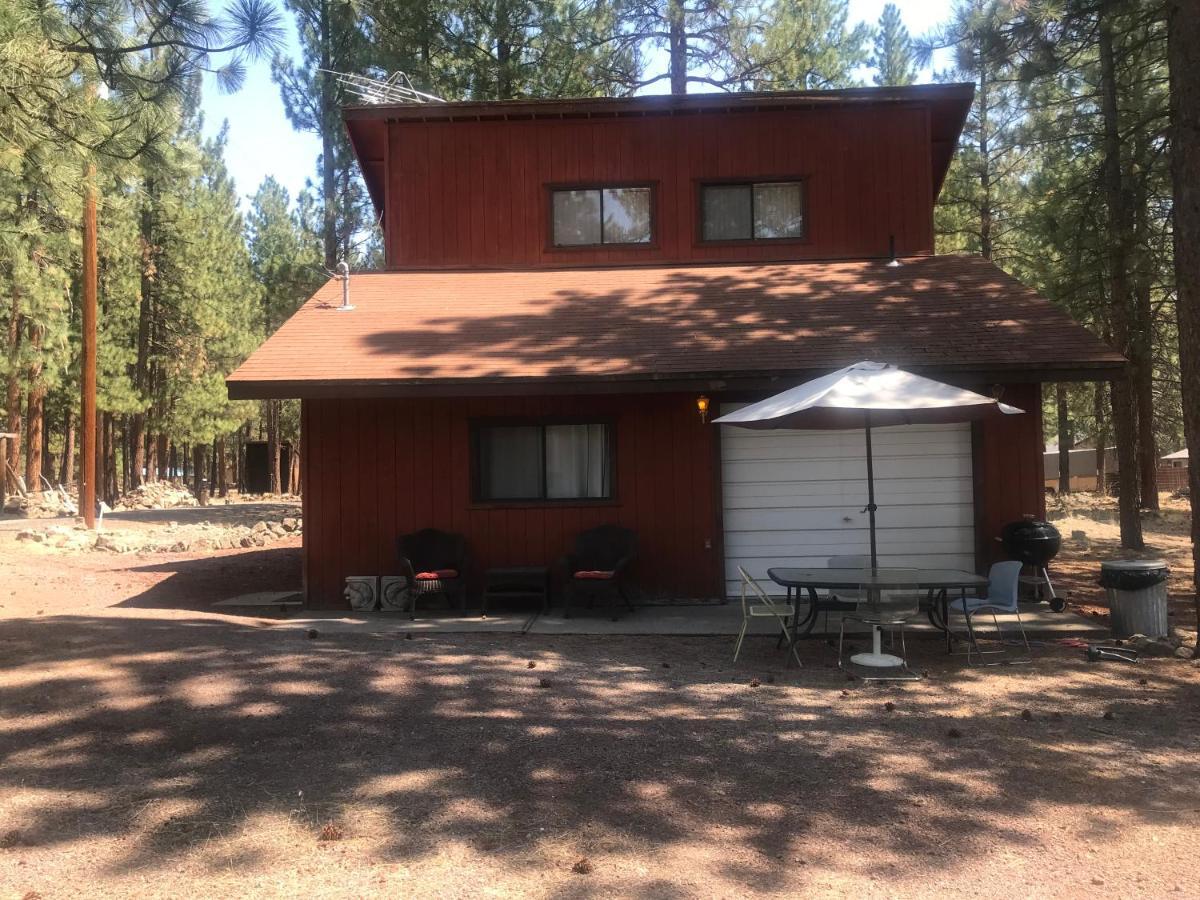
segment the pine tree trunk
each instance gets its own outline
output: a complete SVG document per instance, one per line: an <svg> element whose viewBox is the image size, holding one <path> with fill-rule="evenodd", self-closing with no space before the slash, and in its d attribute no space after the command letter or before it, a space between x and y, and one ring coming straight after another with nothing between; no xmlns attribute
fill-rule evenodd
<svg viewBox="0 0 1200 900"><path fill-rule="evenodd" d="M334 68L332 46L334 39L330 14L330 0L321 0L319 12L320 46L321 66L325 71L320 73L319 82L321 121L320 133L322 148L321 164L322 174L322 236L325 258L324 263L327 270L334 270L338 261L338 243L337 232L338 210L336 176L336 138L341 132L342 127L335 80L328 72Z"/></svg>
<svg viewBox="0 0 1200 900"><path fill-rule="evenodd" d="M159 434L156 440L156 453L158 458L159 468L159 480L166 482L171 481L171 473L173 462L170 450L170 442L166 434Z"/></svg>
<svg viewBox="0 0 1200 900"><path fill-rule="evenodd" d="M43 400L42 456L42 468L41 473L45 483L53 484L55 480L55 461L51 446L51 429L46 417Z"/></svg>
<svg viewBox="0 0 1200 900"><path fill-rule="evenodd" d="M23 317L21 313L21 295L19 290L14 288L11 299L10 319L8 325L8 370L5 399L7 416L5 431L18 436L22 432L22 397L19 366L19 358L23 332ZM19 437L15 437L6 441L6 471L2 475L6 480L9 492L16 492L18 487L17 476L20 471L21 459L21 441Z"/></svg>
<svg viewBox="0 0 1200 900"><path fill-rule="evenodd" d="M668 0L667 8L668 30L669 76L671 95L685 95L687 91L688 62L685 8L682 0Z"/></svg>
<svg viewBox="0 0 1200 900"><path fill-rule="evenodd" d="M267 430L268 456L270 468L270 493L277 495L281 493L281 452L279 436L279 400L268 400L267 405Z"/></svg>
<svg viewBox="0 0 1200 900"><path fill-rule="evenodd" d="M1174 257L1177 293L1176 308L1178 327L1184 433L1192 460L1189 466L1189 486L1192 514L1193 587L1197 618L1200 623L1200 516L1196 513L1200 498L1200 404L1200 6L1193 0L1171 0L1168 4L1168 51L1170 71L1171 149L1174 231Z"/></svg>
<svg viewBox="0 0 1200 900"><path fill-rule="evenodd" d="M1104 496L1107 492L1107 454L1108 432L1106 414L1106 384L1097 382L1094 386L1093 399L1093 414L1095 423L1097 492Z"/></svg>
<svg viewBox="0 0 1200 900"><path fill-rule="evenodd" d="M64 440L58 481L64 487L69 487L72 481L75 436L74 415L71 405L67 405L64 417L63 430Z"/></svg>
<svg viewBox="0 0 1200 900"><path fill-rule="evenodd" d="M301 470L302 472L300 453L296 447L293 447L290 456L290 482L289 489L290 493L296 496L300 496L302 492L303 487L301 479Z"/></svg>
<svg viewBox="0 0 1200 900"><path fill-rule="evenodd" d="M987 62L981 51L979 67L979 88L977 98L979 114L979 135L978 148L980 156L979 182L981 191L980 196L979 222L980 232L980 254L986 259L993 259L993 241L992 236L993 218L989 140L989 95L990 81Z"/></svg>
<svg viewBox="0 0 1200 900"><path fill-rule="evenodd" d="M219 497L225 498L228 493L228 480L226 446L226 436L221 436L216 441L215 448L216 470L217 474L215 486Z"/></svg>
<svg viewBox="0 0 1200 900"><path fill-rule="evenodd" d="M42 380L42 362L40 350L42 341L42 329L40 325L30 324L29 339L33 356L28 371L28 379L29 385L26 403L26 459L25 478L27 490L34 492L41 492L43 488L41 479L43 464L43 458L44 402L46 390Z"/></svg>
<svg viewBox="0 0 1200 900"><path fill-rule="evenodd" d="M1058 440L1058 453L1059 469L1058 490L1059 494L1067 494L1071 492L1070 450L1073 444L1067 399L1067 388L1065 383L1059 381L1055 386Z"/></svg>
<svg viewBox="0 0 1200 900"><path fill-rule="evenodd" d="M115 414L109 413L106 417L106 426L108 433L107 445L108 453L108 494L110 498L110 505L114 503L119 493L120 485L118 478L118 454L120 446L120 442L115 420Z"/></svg>
<svg viewBox="0 0 1200 900"><path fill-rule="evenodd" d="M1109 286L1113 335L1118 348L1128 357L1130 353L1130 296L1129 274L1130 248L1133 226L1128 209L1128 193L1122 174L1119 110L1111 20L1107 9L1101 16L1098 46L1101 66L1101 105L1104 135L1103 187L1108 217ZM1139 505L1139 480L1134 392L1129 366L1114 379L1112 392L1113 426L1117 446L1121 547L1140 550L1144 548Z"/></svg>
<svg viewBox="0 0 1200 900"><path fill-rule="evenodd" d="M206 471L206 458L207 442L197 442L192 446L193 466L193 492L201 506L206 506L208 502L207 484L205 479Z"/></svg>
<svg viewBox="0 0 1200 900"><path fill-rule="evenodd" d="M1142 508L1157 511L1159 507L1157 476L1158 453L1155 436L1153 331L1152 284L1156 276L1148 245L1151 240L1148 203L1147 164L1140 161L1145 152L1141 147L1145 142L1139 138L1134 147L1139 160L1134 172L1133 213L1136 222L1134 243L1133 328L1130 338L1130 356L1133 367L1136 417L1138 433L1139 491Z"/></svg>

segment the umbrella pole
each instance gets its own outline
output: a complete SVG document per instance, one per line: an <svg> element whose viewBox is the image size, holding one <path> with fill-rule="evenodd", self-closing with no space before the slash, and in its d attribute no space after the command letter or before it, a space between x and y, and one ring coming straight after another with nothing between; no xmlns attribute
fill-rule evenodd
<svg viewBox="0 0 1200 900"><path fill-rule="evenodd" d="M869 514L869 528L871 567L874 571L877 567L876 513L877 507L875 500L871 421L869 411L865 417L865 433L868 493L868 503L866 510Z"/></svg>

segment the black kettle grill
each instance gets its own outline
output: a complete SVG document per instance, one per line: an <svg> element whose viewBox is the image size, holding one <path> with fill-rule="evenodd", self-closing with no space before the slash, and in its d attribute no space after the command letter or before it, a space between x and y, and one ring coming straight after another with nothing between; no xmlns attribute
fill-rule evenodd
<svg viewBox="0 0 1200 900"><path fill-rule="evenodd" d="M1021 562L1035 570L1036 576L1022 579L1023 583L1031 585L1040 599L1045 588L1046 598L1052 610L1061 612L1065 607L1065 601L1057 596L1048 574L1047 566L1057 555L1061 547L1062 540L1060 532L1051 524L1045 521L1031 518L1008 523L1002 527L1000 540L1009 558Z"/></svg>

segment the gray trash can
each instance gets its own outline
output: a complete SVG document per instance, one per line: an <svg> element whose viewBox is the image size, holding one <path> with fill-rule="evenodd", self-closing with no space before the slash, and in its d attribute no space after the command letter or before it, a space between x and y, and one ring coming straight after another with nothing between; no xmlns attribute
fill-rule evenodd
<svg viewBox="0 0 1200 900"><path fill-rule="evenodd" d="M1164 638L1169 635L1167 582L1169 571L1167 564L1160 560L1105 561L1101 566L1100 585L1106 589L1111 616L1111 628L1114 638L1127 638L1135 634L1141 634L1151 638Z"/></svg>

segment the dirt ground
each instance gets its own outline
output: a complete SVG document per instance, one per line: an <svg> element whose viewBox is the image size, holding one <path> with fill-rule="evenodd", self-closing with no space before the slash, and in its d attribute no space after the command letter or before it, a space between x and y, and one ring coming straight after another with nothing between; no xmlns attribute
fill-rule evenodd
<svg viewBox="0 0 1200 900"><path fill-rule="evenodd" d="M1138 553L1121 549L1116 499L1092 493L1077 493L1060 498L1048 498L1048 517L1064 536L1063 550L1051 566L1051 576L1059 593L1067 596L1072 607L1082 613L1107 620L1108 612L1103 589L1097 583L1101 561L1128 558L1163 559L1170 567L1169 592L1169 614L1174 625L1196 631L1195 595L1192 574L1189 502L1164 493L1160 495L1160 512L1143 514L1143 531L1146 549ZM1087 535L1084 541L1071 538L1077 531Z"/></svg>
<svg viewBox="0 0 1200 900"><path fill-rule="evenodd" d="M817 640L804 645L804 669L786 669L770 638L750 639L737 666L729 638L329 635L311 637L279 618L214 614L211 601L237 593L296 586L300 569L297 537L258 550L148 555L34 553L0 531L0 897L532 897L975 896L1195 895L1192 859L1200 829L1200 669L1193 663L1087 664L1076 648L1039 644L1034 666L971 670L931 639L909 643L925 681L900 687L850 681L833 666L833 652Z"/></svg>

